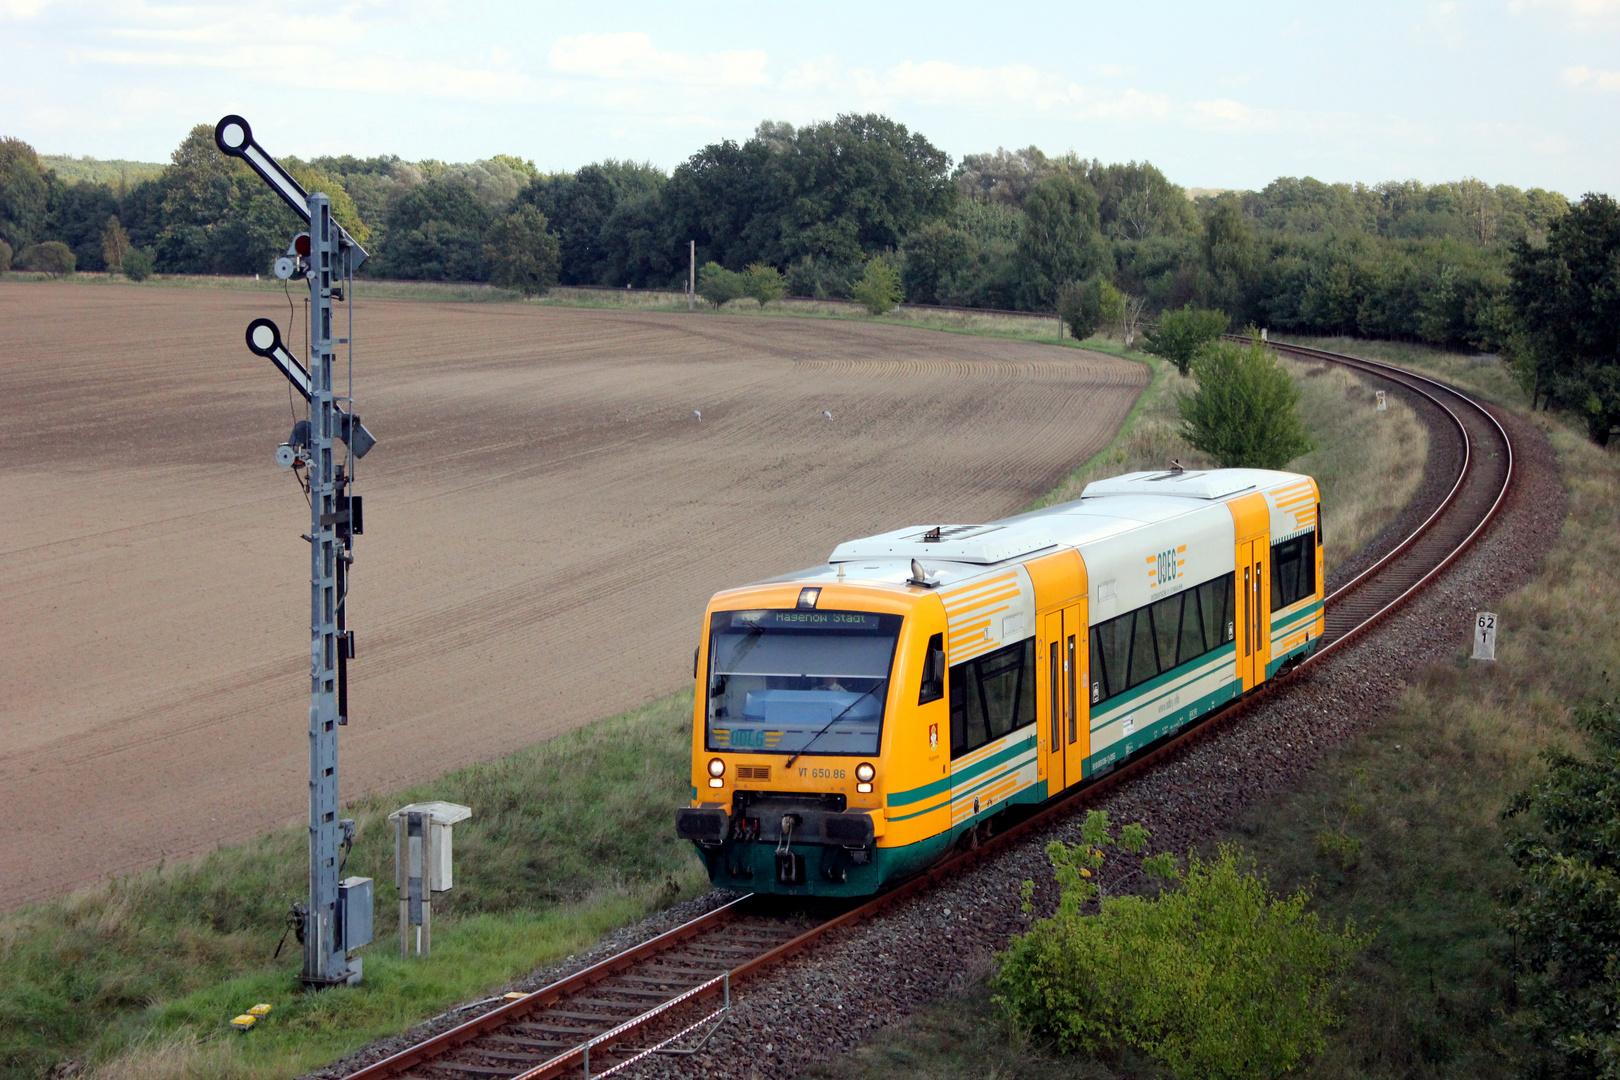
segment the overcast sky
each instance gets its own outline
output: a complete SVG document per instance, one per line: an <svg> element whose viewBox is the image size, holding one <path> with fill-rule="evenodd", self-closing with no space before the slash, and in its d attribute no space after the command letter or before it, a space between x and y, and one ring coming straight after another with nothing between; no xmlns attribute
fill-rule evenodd
<svg viewBox="0 0 1620 1080"><path fill-rule="evenodd" d="M1506 0L1430 3L872 3L490 3L413 0L322 5L275 0L172 5L142 0L0 0L0 134L21 137L41 151L164 162L191 126L239 111L271 153L308 157L333 151L463 161L505 152L533 160L544 170L569 170L606 157L647 160L669 169L709 141L746 138L763 117L801 124L847 112L884 112L953 155L1029 145L1109 160L1148 159L1186 187L1259 187L1280 174L1339 181L1483 179L1566 192L1620 191L1620 0Z"/></svg>

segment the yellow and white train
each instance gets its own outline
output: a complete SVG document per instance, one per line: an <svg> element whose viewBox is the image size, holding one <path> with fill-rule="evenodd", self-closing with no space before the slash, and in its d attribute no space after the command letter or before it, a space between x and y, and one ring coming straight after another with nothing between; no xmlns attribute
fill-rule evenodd
<svg viewBox="0 0 1620 1080"><path fill-rule="evenodd" d="M717 594L710 600L696 654L691 806L677 810L677 835L695 842L717 887L796 895L864 895L926 867L988 818L1022 804L1038 804L1109 771L1119 762L1298 663L1315 649L1324 628L1321 515L1318 488L1310 476L1251 469L1171 471L1126 474L1090 484L1077 501L982 525L918 526L840 544L825 566Z"/></svg>

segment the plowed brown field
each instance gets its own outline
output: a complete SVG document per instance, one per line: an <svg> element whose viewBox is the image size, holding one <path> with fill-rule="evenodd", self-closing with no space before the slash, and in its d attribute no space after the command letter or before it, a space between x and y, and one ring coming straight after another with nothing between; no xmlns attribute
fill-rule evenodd
<svg viewBox="0 0 1620 1080"><path fill-rule="evenodd" d="M341 761L345 797L424 779L642 703L686 684L701 606L715 589L822 562L837 541L905 524L973 521L1014 512L1107 442L1147 380L1141 366L1074 350L858 322L366 300L355 313L359 411L381 442L360 467L367 533L358 540L350 605L358 646ZM8 283L0 285L0 771L7 827L0 831L0 909L300 820L307 802L307 512L303 495L271 456L293 423L285 385L269 364L246 353L242 332L253 316L289 317L280 296L199 290Z"/></svg>

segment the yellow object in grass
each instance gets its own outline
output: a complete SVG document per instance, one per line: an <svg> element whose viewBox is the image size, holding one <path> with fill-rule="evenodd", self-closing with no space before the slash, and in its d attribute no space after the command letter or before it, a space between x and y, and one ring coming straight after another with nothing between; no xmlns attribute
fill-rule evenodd
<svg viewBox="0 0 1620 1080"><path fill-rule="evenodd" d="M267 1003L262 1003L252 1006L246 1013L255 1017L263 1017L272 1011L272 1005Z"/></svg>
<svg viewBox="0 0 1620 1080"><path fill-rule="evenodd" d="M245 1031L249 1030L257 1023L258 1017L249 1013L243 1013L233 1018L230 1023L233 1028L240 1031Z"/></svg>

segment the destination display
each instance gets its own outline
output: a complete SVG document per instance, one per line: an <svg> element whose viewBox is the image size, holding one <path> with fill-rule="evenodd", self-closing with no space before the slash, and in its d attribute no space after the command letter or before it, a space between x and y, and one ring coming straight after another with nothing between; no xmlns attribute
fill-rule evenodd
<svg viewBox="0 0 1620 1080"><path fill-rule="evenodd" d="M730 625L731 629L796 629L878 631L883 628L883 616L873 613L807 610L757 610L731 613Z"/></svg>

